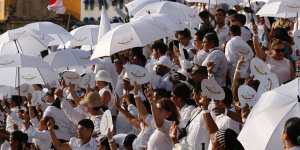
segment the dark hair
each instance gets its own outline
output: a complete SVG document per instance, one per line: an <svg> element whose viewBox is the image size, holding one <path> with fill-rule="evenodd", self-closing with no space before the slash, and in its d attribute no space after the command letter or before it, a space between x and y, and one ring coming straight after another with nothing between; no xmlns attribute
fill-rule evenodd
<svg viewBox="0 0 300 150"><path fill-rule="evenodd" d="M166 119L170 121L175 121L177 125L178 123L179 125L179 120L180 116L178 111L177 110L176 106L173 101L170 101L172 100L165 98L160 99L158 102L161 106L162 108L163 109L168 112L171 112L171 115Z"/></svg>
<svg viewBox="0 0 300 150"><path fill-rule="evenodd" d="M219 40L217 34L214 32L209 32L211 33L207 33L205 36L205 37L208 41L209 42L213 42L211 43L215 46L213 47L218 47L219 45Z"/></svg>
<svg viewBox="0 0 300 150"><path fill-rule="evenodd" d="M106 137L102 137L104 138L101 138L99 143L101 143L99 144L105 147L105 150L110 150L109 141L108 143L108 138Z"/></svg>
<svg viewBox="0 0 300 150"><path fill-rule="evenodd" d="M199 30L194 34L196 35L198 39L202 41L206 33L210 31L207 31Z"/></svg>
<svg viewBox="0 0 300 150"><path fill-rule="evenodd" d="M205 10L204 10L200 12L199 15L199 16L201 19L205 19L209 18L209 11Z"/></svg>
<svg viewBox="0 0 300 150"><path fill-rule="evenodd" d="M233 97L231 89L226 87L223 87L223 89L225 93L224 103L226 107L231 107L233 101Z"/></svg>
<svg viewBox="0 0 300 150"><path fill-rule="evenodd" d="M243 25L245 25L247 20L245 15L241 14L235 14L231 16L235 19L235 20L239 22Z"/></svg>
<svg viewBox="0 0 300 150"><path fill-rule="evenodd" d="M28 139L28 135L27 134L17 130L17 131L12 132L11 135L11 139L19 142L19 145L17 145L17 149L23 149L22 143L23 144L27 144Z"/></svg>
<svg viewBox="0 0 300 150"><path fill-rule="evenodd" d="M176 32L179 34L187 38L191 38L191 33L189 29L185 28L184 30Z"/></svg>
<svg viewBox="0 0 300 150"><path fill-rule="evenodd" d="M272 32L272 37L280 40L285 41L289 43L293 43L293 39L289 36L288 31L286 28L275 28Z"/></svg>
<svg viewBox="0 0 300 150"><path fill-rule="evenodd" d="M191 94L192 92L190 88L184 83L179 83L175 85L173 89L173 94L177 97L181 98L183 101L183 103L187 103L186 102L185 100L191 98Z"/></svg>
<svg viewBox="0 0 300 150"><path fill-rule="evenodd" d="M91 129L93 130L94 128L94 123L89 119L83 119L79 121L78 124L79 125L80 125L86 128Z"/></svg>
<svg viewBox="0 0 300 150"><path fill-rule="evenodd" d="M141 62L142 63L137 65L141 65L143 68L146 64L147 60L145 56L143 54L143 47L134 47L136 48L132 48L131 56L133 57L137 57Z"/></svg>
<svg viewBox="0 0 300 150"><path fill-rule="evenodd" d="M241 27L236 25L232 25L231 27L230 25L230 33L235 36L241 36Z"/></svg>
<svg viewBox="0 0 300 150"><path fill-rule="evenodd" d="M229 9L227 12L228 15L231 16L238 13L237 12L237 11L233 9Z"/></svg>
<svg viewBox="0 0 300 150"><path fill-rule="evenodd" d="M216 139L220 145L224 145L225 150L244 150L243 146L242 145L237 139L237 133L231 129L227 128L229 129L223 130L218 130L216 134Z"/></svg>
<svg viewBox="0 0 300 150"><path fill-rule="evenodd" d="M294 117L289 119L288 119L285 124L284 128L284 132L286 133L288 138L292 145L293 144L295 146L300 146L300 118L296 117Z"/></svg>
<svg viewBox="0 0 300 150"><path fill-rule="evenodd" d="M123 144L124 147L132 147L132 145L134 141L137 137L135 134L128 134L125 138Z"/></svg>
<svg viewBox="0 0 300 150"><path fill-rule="evenodd" d="M157 41L153 43L155 44L152 45L152 49L153 49L159 52L160 54L165 55L168 49L167 45L165 44L161 41Z"/></svg>
<svg viewBox="0 0 300 150"><path fill-rule="evenodd" d="M224 9L220 8L219 8L215 11L220 12L224 15L222 16L226 16L226 11Z"/></svg>
<svg viewBox="0 0 300 150"><path fill-rule="evenodd" d="M22 102L22 97L18 95L12 95L11 97L11 101L15 102L16 106L20 106Z"/></svg>

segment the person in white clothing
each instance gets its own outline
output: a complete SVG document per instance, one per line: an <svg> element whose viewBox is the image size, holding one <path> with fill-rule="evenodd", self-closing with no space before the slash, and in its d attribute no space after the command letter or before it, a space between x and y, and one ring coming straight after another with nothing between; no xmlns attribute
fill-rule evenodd
<svg viewBox="0 0 300 150"><path fill-rule="evenodd" d="M9 99L8 100L10 110L7 114L6 121L6 130L11 133L16 130L20 129L22 124L22 121L18 114L19 111L21 107L20 108L21 101L21 97L16 95L11 95L13 96Z"/></svg>
<svg viewBox="0 0 300 150"><path fill-rule="evenodd" d="M224 49L227 42L230 38L229 33L229 28L226 24L225 21L226 15L226 11L221 8L220 8L216 10L215 18L216 22L216 25L215 30L218 36L219 40L219 44L222 49Z"/></svg>
<svg viewBox="0 0 300 150"><path fill-rule="evenodd" d="M284 147L282 148L285 150L299 150L300 148L300 118L296 117L294 117L287 120L284 126L284 129L282 135L282 142Z"/></svg>
<svg viewBox="0 0 300 150"><path fill-rule="evenodd" d="M228 63L229 75L230 79L233 80L234 73L237 65L238 59L241 57L239 56L244 56L244 62L240 67L240 78L246 79L245 78L249 77L250 71L249 72L250 62L254 55L252 50L250 46L241 38L241 29L239 26L233 25L230 28L230 32L231 38L227 43L225 49L225 55L227 59Z"/></svg>
<svg viewBox="0 0 300 150"><path fill-rule="evenodd" d="M96 140L92 137L92 134L94 129L94 125L92 121L88 119L84 119L78 122L77 133L77 137L72 137L68 143L61 143L56 136L56 135L54 131L54 124L53 122L49 122L48 125L49 134L50 134L53 144L54 148L58 150L96 150L98 149Z"/></svg>

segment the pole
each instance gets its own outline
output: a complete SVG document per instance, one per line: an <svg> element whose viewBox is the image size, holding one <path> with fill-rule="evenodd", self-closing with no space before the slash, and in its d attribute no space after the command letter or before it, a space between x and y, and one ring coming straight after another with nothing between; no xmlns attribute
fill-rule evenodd
<svg viewBox="0 0 300 150"><path fill-rule="evenodd" d="M208 3L208 12L210 12L210 10L211 0L209 0Z"/></svg>

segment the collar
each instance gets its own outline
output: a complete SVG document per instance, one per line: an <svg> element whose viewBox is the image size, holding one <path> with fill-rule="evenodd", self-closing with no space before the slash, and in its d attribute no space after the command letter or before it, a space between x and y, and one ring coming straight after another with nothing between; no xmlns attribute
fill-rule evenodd
<svg viewBox="0 0 300 150"><path fill-rule="evenodd" d="M210 53L215 50L219 50L219 47L215 47L211 49L210 48L209 53Z"/></svg>

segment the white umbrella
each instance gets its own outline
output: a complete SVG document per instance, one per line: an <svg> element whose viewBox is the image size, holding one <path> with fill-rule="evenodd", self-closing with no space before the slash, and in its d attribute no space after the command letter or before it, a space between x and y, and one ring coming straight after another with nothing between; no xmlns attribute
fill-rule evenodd
<svg viewBox="0 0 300 150"><path fill-rule="evenodd" d="M64 50L63 50L51 53L44 58L44 61L48 63L51 67L58 71L68 70L74 67L82 67L90 65L94 64L93 63L90 59L90 53L86 51L83 51L79 49L66 49Z"/></svg>
<svg viewBox="0 0 300 150"><path fill-rule="evenodd" d="M141 47L154 41L168 36L168 32L163 29L159 26L155 24L155 22L145 19L140 19L135 21L121 25L111 30L101 38L99 42L97 43L96 48L91 58L92 59L99 57L110 56L118 52L135 47Z"/></svg>
<svg viewBox="0 0 300 150"><path fill-rule="evenodd" d="M137 12L141 9L148 4L155 3L153 2L158 2L161 0L134 0L130 2L125 5L127 7L129 15L130 15L134 16L136 12Z"/></svg>
<svg viewBox="0 0 300 150"><path fill-rule="evenodd" d="M257 13L257 15L262 16L276 17L283 18L290 18L295 17L298 15L296 14L300 12L300 1L294 0L284 0L280 1L271 1L263 6Z"/></svg>
<svg viewBox="0 0 300 150"><path fill-rule="evenodd" d="M99 31L99 26L97 25L84 25L86 26L82 26L75 29L70 32L73 37L73 39L72 40L68 42L71 48L72 47L73 47L85 45L89 45L91 46L96 45Z"/></svg>
<svg viewBox="0 0 300 150"><path fill-rule="evenodd" d="M13 55L4 55L0 56L0 64L2 64L0 67L0 79L0 85L4 85L12 87L17 87L23 84L52 84L57 82L57 75L47 63L43 62L41 58L32 56L28 56L20 54L15 54Z"/></svg>
<svg viewBox="0 0 300 150"><path fill-rule="evenodd" d="M35 32L28 30L24 28L19 28L17 29L9 30L4 33L0 36L0 55L11 54L22 53L28 55L40 55L40 51L47 50L47 43L54 39L46 35L45 36L41 36Z"/></svg>
<svg viewBox="0 0 300 150"><path fill-rule="evenodd" d="M246 121L245 125L240 133L238 138L240 142L241 142L245 149L254 150L281 150L283 147L281 141L281 136L284 127L284 123L291 117L300 116L300 101L297 97L299 94L299 78L279 87L262 95L257 104L255 105Z"/></svg>
<svg viewBox="0 0 300 150"><path fill-rule="evenodd" d="M142 19L149 19L147 20L152 21L156 24L160 26L166 30L169 30L170 34L174 35L175 31L184 30L185 28L185 26L183 22L179 20L169 18L169 16L165 14L147 14L147 15L140 17L131 19L133 20L131 21Z"/></svg>
<svg viewBox="0 0 300 150"><path fill-rule="evenodd" d="M58 25L51 22L37 22L29 24L23 27L33 31L36 31L43 35L47 35L50 36L55 39L55 40L49 43L48 46L51 46L64 44L72 39L72 35L66 30L62 27Z"/></svg>
<svg viewBox="0 0 300 150"><path fill-rule="evenodd" d="M144 16L148 14L166 14L171 19L179 20L183 22L185 24L186 28L189 28L193 30L194 28L198 28L198 26L201 22L201 20L199 16L198 17L199 11L199 10L191 8L183 4L175 2L163 1L162 2L158 2L152 3L147 5L136 13L134 17L136 18L139 17Z"/></svg>
<svg viewBox="0 0 300 150"><path fill-rule="evenodd" d="M227 5L232 6L240 4L242 1L243 0L185 0L188 2L196 2L209 4L213 5L224 4L222 3L227 4L229 4Z"/></svg>

